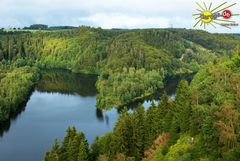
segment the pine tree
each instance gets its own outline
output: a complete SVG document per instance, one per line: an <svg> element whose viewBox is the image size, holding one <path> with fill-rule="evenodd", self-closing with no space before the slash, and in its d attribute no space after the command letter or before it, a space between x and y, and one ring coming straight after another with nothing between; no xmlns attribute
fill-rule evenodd
<svg viewBox="0 0 240 161"><path fill-rule="evenodd" d="M49 161L60 161L60 149L59 144L57 139L55 139L54 143L50 152L46 154L46 158L44 159L48 160L49 158Z"/></svg>
<svg viewBox="0 0 240 161"><path fill-rule="evenodd" d="M76 131L75 127L68 127L67 131L67 135L64 137L61 149L61 160L66 161L68 160L70 153L69 155L70 144L73 140L76 135Z"/></svg>
<svg viewBox="0 0 240 161"><path fill-rule="evenodd" d="M145 144L144 145L145 125L145 113L144 108L145 107L141 106L136 109L137 110L133 113L132 122L132 138L130 147L129 152L130 150L129 156L133 156L139 160L143 155Z"/></svg>
<svg viewBox="0 0 240 161"><path fill-rule="evenodd" d="M77 161L88 161L89 159L89 153L88 144L86 140L84 139L83 139L80 144L79 148L78 159Z"/></svg>
<svg viewBox="0 0 240 161"><path fill-rule="evenodd" d="M83 133L79 132L74 138L72 142L70 142L69 152L68 159L70 161L77 161L78 159L79 147L81 143L84 138L84 137Z"/></svg>
<svg viewBox="0 0 240 161"><path fill-rule="evenodd" d="M131 144L131 136L132 134L131 121L129 113L128 114L127 109L125 109L122 113L118 120L118 121L114 129L113 134L111 145L112 146L111 153L111 157L113 157L116 155L114 154L120 153L127 154L129 150L129 144Z"/></svg>
<svg viewBox="0 0 240 161"><path fill-rule="evenodd" d="M51 156L50 152L46 152L44 158L44 160L42 161L51 161Z"/></svg>
<svg viewBox="0 0 240 161"><path fill-rule="evenodd" d="M170 130L173 114L171 108L171 104L169 102L169 98L166 92L167 91L165 91L161 98L161 101L159 105L161 109L162 112L161 113L162 121L161 119L162 125L162 132L168 132Z"/></svg>
<svg viewBox="0 0 240 161"><path fill-rule="evenodd" d="M190 127L191 113L191 109L192 111L190 104L190 96L188 82L185 80L183 80L179 83L176 94L176 98L174 102L174 115L176 118L176 120L180 127L181 132L186 132Z"/></svg>
<svg viewBox="0 0 240 161"><path fill-rule="evenodd" d="M94 141L92 145L91 146L91 151L90 156L91 154L91 160L97 160L97 159L100 154L101 150L103 147L102 148L100 143L99 142L100 138L101 137L97 136Z"/></svg>
<svg viewBox="0 0 240 161"><path fill-rule="evenodd" d="M179 127L178 123L174 117L171 123L169 132L170 134L170 139L168 143L169 145L173 145L177 140L179 137Z"/></svg>
<svg viewBox="0 0 240 161"><path fill-rule="evenodd" d="M169 97L166 91L164 91L164 92L160 99L161 100L160 104L164 109L168 109L169 105Z"/></svg>

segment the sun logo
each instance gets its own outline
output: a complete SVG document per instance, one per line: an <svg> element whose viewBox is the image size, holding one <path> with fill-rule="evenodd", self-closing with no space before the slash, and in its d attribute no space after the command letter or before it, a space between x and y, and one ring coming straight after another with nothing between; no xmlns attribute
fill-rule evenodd
<svg viewBox="0 0 240 161"><path fill-rule="evenodd" d="M212 1L208 7L207 6L205 2L203 2L203 5L200 5L197 1L196 3L199 8L195 9L200 12L192 15L194 16L194 17L197 22L195 23L194 27L195 27L199 24L204 27L205 30L206 26L210 24L212 27L216 28L215 24L218 25L228 28L231 28L229 27L230 25L228 24L236 23L235 21L231 20L226 20L233 16L237 16L239 14L232 14L230 10L226 10L233 6L237 4L235 3L228 6L224 7L227 2L225 2L218 6L212 9ZM224 24L220 22L225 22Z"/></svg>

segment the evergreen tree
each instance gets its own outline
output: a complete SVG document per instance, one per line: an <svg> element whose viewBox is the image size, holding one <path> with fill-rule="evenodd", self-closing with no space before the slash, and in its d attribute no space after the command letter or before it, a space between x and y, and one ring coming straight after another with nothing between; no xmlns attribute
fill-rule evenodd
<svg viewBox="0 0 240 161"><path fill-rule="evenodd" d="M82 141L83 141L84 137L83 133L79 132L74 138L72 142L70 142L69 152L68 159L70 161L77 161L78 159L79 149L81 148L79 148Z"/></svg>
<svg viewBox="0 0 240 161"><path fill-rule="evenodd" d="M112 140L111 143L112 148L111 149L111 157L113 157L116 155L114 154L120 153L127 154L130 149L129 150L129 146L132 142L131 141L132 132L132 128L130 116L126 108L122 113L118 120L118 121L114 129L113 134Z"/></svg>
<svg viewBox="0 0 240 161"><path fill-rule="evenodd" d="M67 161L68 159L69 157L70 159L70 154L69 150L70 148L70 144L74 139L74 138L76 135L76 131L75 127L68 127L66 136L64 137L63 142L61 148L61 158L63 161Z"/></svg>
<svg viewBox="0 0 240 161"><path fill-rule="evenodd" d="M145 135L145 148L149 148L157 136L158 123L157 120L157 108L153 101L151 105L149 108L146 113L146 121L145 126L146 130Z"/></svg>
<svg viewBox="0 0 240 161"><path fill-rule="evenodd" d="M191 112L192 110L190 104L190 96L188 82L185 80L183 80L179 83L176 94L176 98L174 102L174 115L176 118L176 120L179 125L181 132L185 132L190 128Z"/></svg>
<svg viewBox="0 0 240 161"><path fill-rule="evenodd" d="M132 137L130 149L129 148L130 154L129 152L128 156L133 156L138 160L140 160L142 158L144 150L145 144L144 145L145 125L145 113L144 108L145 107L141 106L136 109L137 110L133 113L132 122Z"/></svg>
<svg viewBox="0 0 240 161"><path fill-rule="evenodd" d="M88 161L89 159L89 151L87 141L84 139L83 139L80 144L79 149L79 151L77 161Z"/></svg>
<svg viewBox="0 0 240 161"><path fill-rule="evenodd" d="M170 138L168 142L169 145L173 145L177 140L179 137L179 131L180 131L178 123L176 120L176 118L173 118L172 123L171 121L169 133L170 133Z"/></svg>
<svg viewBox="0 0 240 161"><path fill-rule="evenodd" d="M46 153L44 161L60 161L60 149L59 144L57 139L56 138L52 147L51 151Z"/></svg>
<svg viewBox="0 0 240 161"><path fill-rule="evenodd" d="M51 156L50 152L46 152L44 158L44 160L42 161L51 161Z"/></svg>

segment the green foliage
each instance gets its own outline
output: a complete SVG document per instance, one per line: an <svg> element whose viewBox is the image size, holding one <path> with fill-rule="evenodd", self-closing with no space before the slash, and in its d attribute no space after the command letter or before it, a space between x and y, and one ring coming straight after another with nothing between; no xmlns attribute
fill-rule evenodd
<svg viewBox="0 0 240 161"><path fill-rule="evenodd" d="M105 79L100 78L97 84L99 92L97 103L98 107L105 108L110 108L128 103L136 98L143 97L156 91L160 84L160 81L169 76L197 72L201 65L213 60L224 52L228 52L231 55L230 51L234 50L236 45L239 43L240 38L236 36L211 34L205 32L177 29L157 29L135 30L105 30L98 28L83 27L66 30L36 31L38 32L0 32L0 60L14 63L16 67L21 67L25 65L36 66L42 68L55 68L68 69L74 72L79 72L99 74L106 74L110 76ZM145 86L139 85L142 88L136 89L136 84L132 77L136 75L129 73L122 74L125 67L127 70L134 69L138 72L145 70L143 78L136 77L140 84L148 84ZM122 89L125 85L129 88L133 88L130 92ZM127 85L123 77L131 79ZM151 79L146 79L147 74ZM120 79L115 81L115 77ZM34 25L38 27L42 25ZM153 85L152 89L149 85Z"/></svg>
<svg viewBox="0 0 240 161"><path fill-rule="evenodd" d="M240 157L240 147L238 147L240 146L236 147L223 154L223 157L220 159L218 160L223 161L238 161Z"/></svg>
<svg viewBox="0 0 240 161"><path fill-rule="evenodd" d="M187 135L183 135L178 139L177 143L170 147L167 154L165 156L163 155L157 155L155 159L152 160L155 161L160 160L165 161L190 161L192 160L191 153L189 153L193 147L193 145L191 143L191 137Z"/></svg>
<svg viewBox="0 0 240 161"><path fill-rule="evenodd" d="M90 151L83 133L77 132L75 128L69 128L61 146L56 140L52 148L45 156L45 161L69 161L108 160L141 160L144 154L144 150L148 149L159 135L164 132L169 132L170 137L166 146L162 149L156 149L158 158L165 160L236 160L239 156L239 150L240 130L239 126L240 84L240 64L239 47L240 37L232 35L212 34L202 31L178 29L117 30L105 30L86 27L82 27L74 29L43 32L39 31L33 32L8 32L0 31L0 122L9 119L10 115L17 110L19 106L26 101L39 76L37 68L50 69L57 68L70 70L74 72L80 72L96 74L100 75L96 85L99 93L97 97L97 107L108 109L113 107L124 106L131 102L145 98L163 87L163 80L170 76L196 72L201 68L189 86L187 81L181 81L177 89L176 99L170 103L165 93L158 105L152 104L146 112L143 107L139 107L131 113L123 111L113 131L100 138L96 139ZM63 79L69 75L48 75L43 73L43 77L50 78L42 84L48 84L49 89L64 91L66 87L75 92L73 84L81 84L72 79L72 84L58 84L57 79ZM197 139L190 143L192 137ZM89 88L78 86L79 89ZM40 85L37 89L42 89ZM225 53L224 57L219 58ZM205 63L209 64L202 67Z"/></svg>
<svg viewBox="0 0 240 161"><path fill-rule="evenodd" d="M1 71L2 77L0 80L0 122L5 121L9 119L11 114L17 111L20 105L26 102L35 84L39 78L38 70L35 68L31 68L27 66L26 67L18 68L7 70L3 69L2 73Z"/></svg>
<svg viewBox="0 0 240 161"><path fill-rule="evenodd" d="M112 137L112 133L106 133L104 136L100 137L96 137L96 138L91 148L92 149L91 156L92 160L96 160L100 155L105 155L103 154L110 155L111 151L110 148L111 150L111 143Z"/></svg>
<svg viewBox="0 0 240 161"><path fill-rule="evenodd" d="M49 152L46 152L45 156L44 161L87 161L90 159L89 150L88 144L83 133L81 132L76 132L76 129L73 127L69 127L67 130L67 134L64 139L61 146L59 145L57 141L56 140L52 148Z"/></svg>
<svg viewBox="0 0 240 161"><path fill-rule="evenodd" d="M221 160L235 160L239 159L239 142L236 141L239 139L239 109L237 108L239 104L239 65L234 63L238 61L238 55L236 55L230 60L220 59L219 63L211 63L206 67L203 68L194 78L190 86L186 80L181 81L177 89L176 99L170 103L165 93L158 105L151 105L142 118L144 126L142 126L145 137L142 143L140 138L138 142L133 132L139 128L134 126L134 120L136 120L136 113L128 113L124 112L124 117L120 117L112 134L115 138L113 143L107 154L110 158L118 153L123 153L128 156L134 156L136 160L139 160L143 154L134 152L138 145L144 144L144 148L148 149L156 138L158 136L163 132L169 132L170 136L168 142L163 148L155 149L154 158L156 160L206 160L210 161ZM131 139L136 140L136 145ZM118 147L124 147L120 151ZM110 149L116 149L112 152ZM141 138L141 134L137 137Z"/></svg>
<svg viewBox="0 0 240 161"><path fill-rule="evenodd" d="M141 98L151 95L155 91L158 89L163 88L162 78L160 74L158 72L154 71L150 71L148 72L143 69L136 70L135 68L131 68L127 69L125 67L121 73L119 72L108 75L110 76L106 79L105 80L104 76L100 76L98 81L97 84L97 88L99 92L98 96L97 97L97 106L101 108L111 108L115 106L116 107L125 105L130 102L135 100Z"/></svg>
<svg viewBox="0 0 240 161"><path fill-rule="evenodd" d="M182 80L179 84L177 89L176 96L174 103L174 112L176 119L178 126L179 124L180 130L181 132L185 132L189 130L191 117L192 113L192 110L190 104L190 96L188 83L186 80Z"/></svg>
<svg viewBox="0 0 240 161"><path fill-rule="evenodd" d="M50 152L48 152L45 154L45 158L44 161L59 161L60 159L60 149L59 144L57 139L55 139L54 143Z"/></svg>

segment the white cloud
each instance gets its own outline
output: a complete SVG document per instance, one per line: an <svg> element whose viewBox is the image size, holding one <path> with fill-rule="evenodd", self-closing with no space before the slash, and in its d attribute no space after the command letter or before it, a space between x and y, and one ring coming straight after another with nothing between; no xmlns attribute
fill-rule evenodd
<svg viewBox="0 0 240 161"><path fill-rule="evenodd" d="M44 23L50 25L73 25L77 26L82 25L86 25L99 26L105 28L149 28L153 27L158 28L162 28L169 27L171 23L173 27L192 28L194 23L192 15L197 7L194 1L190 0L0 0L0 27L17 26L26 26L35 23ZM227 0L212 0L216 5ZM228 30L221 28L213 31L220 32L227 32ZM239 2L236 0L229 0L228 3ZM239 28L236 29L231 31L239 32ZM240 6L235 10L239 13ZM202 2L201 0L197 0L195 1ZM210 0L205 3L210 3Z"/></svg>
<svg viewBox="0 0 240 161"><path fill-rule="evenodd" d="M169 19L162 17L153 17L135 16L130 16L122 14L110 14L112 15L106 14L96 14L85 18L83 18L80 20L86 21L92 23L96 26L100 26L104 28L140 28L159 27L168 27L170 23Z"/></svg>

